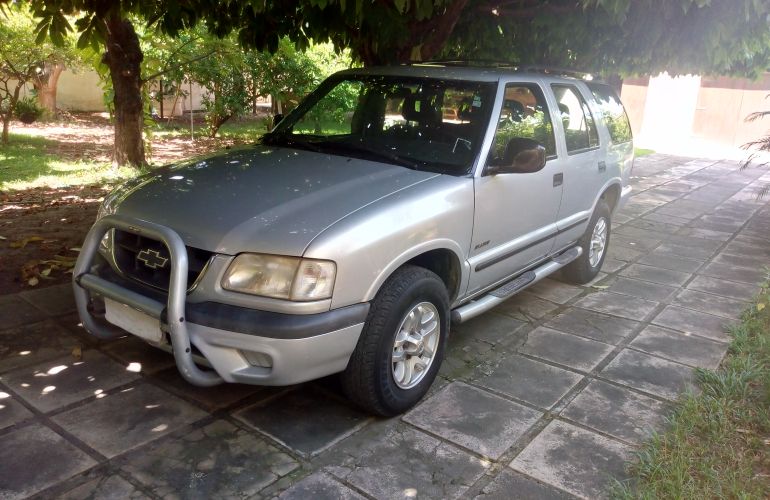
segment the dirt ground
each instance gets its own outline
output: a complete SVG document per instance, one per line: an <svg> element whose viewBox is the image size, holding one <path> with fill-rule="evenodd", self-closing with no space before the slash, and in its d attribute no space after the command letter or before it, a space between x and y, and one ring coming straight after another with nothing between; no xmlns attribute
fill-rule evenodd
<svg viewBox="0 0 770 500"><path fill-rule="evenodd" d="M95 218L98 204L109 191L110 185L88 185L56 189L40 188L21 191L0 191L0 295L62 283L71 279L71 268L77 256L77 252ZM68 161L85 160L110 162L113 130L107 117L97 114L74 114L57 123L38 123L26 126L15 122L11 125L13 131L42 137L54 141L47 152ZM160 165L214 151L235 144L235 140L198 138L193 142L186 136L154 139L148 161Z"/></svg>

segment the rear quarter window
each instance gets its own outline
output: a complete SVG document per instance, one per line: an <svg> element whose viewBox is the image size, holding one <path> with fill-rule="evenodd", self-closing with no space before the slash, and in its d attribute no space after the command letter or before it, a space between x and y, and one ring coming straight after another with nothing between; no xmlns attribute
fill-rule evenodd
<svg viewBox="0 0 770 500"><path fill-rule="evenodd" d="M603 120L608 129L612 144L618 144L628 142L632 140L632 135L630 123L622 103L613 89L605 85L591 84L589 87L598 106Z"/></svg>

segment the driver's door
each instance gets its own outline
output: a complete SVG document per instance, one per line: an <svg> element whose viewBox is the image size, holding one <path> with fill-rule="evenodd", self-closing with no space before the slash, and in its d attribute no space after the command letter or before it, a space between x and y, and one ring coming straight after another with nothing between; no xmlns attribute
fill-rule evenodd
<svg viewBox="0 0 770 500"><path fill-rule="evenodd" d="M489 175L486 170L475 180L475 206L473 235L470 252L471 275L468 292L474 293L536 263L552 251L557 230L556 221L562 195L563 172L557 158L553 125L546 100L539 84L533 82L507 83L499 96L502 101L497 130L490 150L490 159L502 157L510 138L534 139L545 147L547 159L544 169L533 173L510 173Z"/></svg>

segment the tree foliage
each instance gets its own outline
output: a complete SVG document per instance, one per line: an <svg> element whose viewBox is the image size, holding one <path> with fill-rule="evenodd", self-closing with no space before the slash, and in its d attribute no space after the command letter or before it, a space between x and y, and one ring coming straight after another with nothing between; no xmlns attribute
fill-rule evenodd
<svg viewBox="0 0 770 500"><path fill-rule="evenodd" d="M74 57L70 46L63 40L62 46L55 46L49 42L40 44L35 40L34 33L35 23L27 10L18 6L14 6L5 10L0 28L0 114L3 124L2 143L7 144L9 137L9 127L11 118L24 88L28 84L35 84L44 77L46 68L51 65L69 63Z"/></svg>
<svg viewBox="0 0 770 500"><path fill-rule="evenodd" d="M473 16L463 16L443 53L445 57L506 59L524 65L544 65L575 68L598 73L637 74L656 74L664 70L674 74L725 74L754 76L770 67L770 3L751 0L636 0L632 2L617 0L579 0L581 1L523 2L538 5L529 11L519 8L496 8L492 13L483 11L486 7L476 7Z"/></svg>

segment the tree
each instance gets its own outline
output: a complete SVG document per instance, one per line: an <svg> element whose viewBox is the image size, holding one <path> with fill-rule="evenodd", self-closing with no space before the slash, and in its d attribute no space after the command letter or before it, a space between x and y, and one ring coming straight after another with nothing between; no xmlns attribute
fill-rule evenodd
<svg viewBox="0 0 770 500"><path fill-rule="evenodd" d="M3 122L2 133L2 143L7 144L9 140L9 130L10 122L23 88L28 84L38 82L47 67L61 63L70 57L66 49L58 48L49 43L40 44L36 42L33 32L35 23L26 10L16 7L11 7L5 11L3 21L0 25L0 113Z"/></svg>

